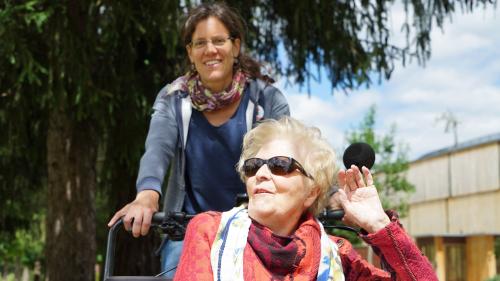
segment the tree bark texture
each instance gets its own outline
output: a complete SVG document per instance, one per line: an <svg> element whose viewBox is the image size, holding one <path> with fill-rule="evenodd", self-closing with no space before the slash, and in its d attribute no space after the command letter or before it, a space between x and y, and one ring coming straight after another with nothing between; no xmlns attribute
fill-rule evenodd
<svg viewBox="0 0 500 281"><path fill-rule="evenodd" d="M90 122L74 122L63 109L57 108L50 111L47 139L48 194L46 247L47 276L49 281L94 281L94 272L96 244L95 239L96 228L95 221L95 202L96 176L95 169L97 144L96 139L96 134Z"/></svg>

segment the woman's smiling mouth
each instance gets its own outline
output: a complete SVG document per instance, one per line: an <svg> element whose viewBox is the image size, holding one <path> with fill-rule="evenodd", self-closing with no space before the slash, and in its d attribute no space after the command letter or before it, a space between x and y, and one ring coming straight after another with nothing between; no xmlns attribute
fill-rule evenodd
<svg viewBox="0 0 500 281"><path fill-rule="evenodd" d="M206 61L204 64L207 66L212 67L217 65L221 63L221 60L209 60L211 61Z"/></svg>

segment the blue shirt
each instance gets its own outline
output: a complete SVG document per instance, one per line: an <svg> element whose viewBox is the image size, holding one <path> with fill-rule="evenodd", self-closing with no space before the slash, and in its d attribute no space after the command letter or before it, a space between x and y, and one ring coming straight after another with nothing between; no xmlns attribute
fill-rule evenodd
<svg viewBox="0 0 500 281"><path fill-rule="evenodd" d="M184 211L190 214L194 214L210 210L217 211L226 211L234 207L237 193L246 193L245 186L235 168L241 154L243 137L246 132L246 121L245 110L248 104L250 95L245 90L238 109L227 122L218 127L211 125L201 111L193 110L189 126L189 132L186 147L186 195L184 205Z"/></svg>

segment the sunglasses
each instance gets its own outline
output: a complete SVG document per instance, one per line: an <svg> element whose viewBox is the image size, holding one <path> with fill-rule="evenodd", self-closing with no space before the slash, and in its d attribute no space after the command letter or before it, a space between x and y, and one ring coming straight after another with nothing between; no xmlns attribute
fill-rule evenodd
<svg viewBox="0 0 500 281"><path fill-rule="evenodd" d="M259 158L250 158L244 161L243 167L243 171L246 177L250 177L255 175L260 168L266 163L272 174L279 175L286 175L291 173L296 170L299 170L302 174L311 179L314 179L310 174L306 172L301 164L296 160L291 157L281 156L276 156L266 160Z"/></svg>

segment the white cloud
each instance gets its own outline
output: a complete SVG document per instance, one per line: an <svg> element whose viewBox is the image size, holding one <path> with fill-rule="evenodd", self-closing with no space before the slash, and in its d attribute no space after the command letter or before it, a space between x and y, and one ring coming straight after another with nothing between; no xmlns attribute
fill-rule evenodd
<svg viewBox="0 0 500 281"><path fill-rule="evenodd" d="M316 97L307 98L307 95L287 95L290 104L292 116L293 116L307 124L318 127L321 131L324 137L328 139L330 143L333 147L339 147L339 145L343 139L343 131L336 125L341 118L340 114L332 110L335 106L330 102L325 102Z"/></svg>
<svg viewBox="0 0 500 281"><path fill-rule="evenodd" d="M380 95L372 91L367 91L347 96L339 93L325 99L314 95L309 96L304 93L294 92L288 89L284 88L282 83L278 82L278 86L286 96L290 105L292 116L300 120L309 125L315 126L319 128L335 149L339 150L343 148L345 143L344 137L345 131L360 121L370 106L380 102Z"/></svg>
<svg viewBox="0 0 500 281"><path fill-rule="evenodd" d="M455 14L452 22L445 23L444 32L436 28L431 34L432 41L431 45L432 55L425 68L414 64L396 69L390 80L374 86L370 89L354 91L348 97L339 92L332 96L312 95L309 99L307 94L288 88L282 89L287 95L293 116L308 123L319 127L335 148L342 148L344 140L344 131L359 122L371 104L377 104L377 130L387 131L394 122L398 128L398 138L411 146L410 158L414 159L424 154L453 144L453 135L444 133L444 123L437 123L436 118L446 111L451 111L460 122L458 129L459 142L490 134L500 132L500 50L500 33L497 29L500 25L500 14L497 10L483 12L480 8L471 14ZM398 29L403 18L400 10L391 17ZM329 87L325 85L314 86L323 89Z"/></svg>

